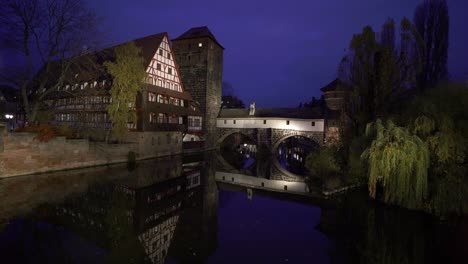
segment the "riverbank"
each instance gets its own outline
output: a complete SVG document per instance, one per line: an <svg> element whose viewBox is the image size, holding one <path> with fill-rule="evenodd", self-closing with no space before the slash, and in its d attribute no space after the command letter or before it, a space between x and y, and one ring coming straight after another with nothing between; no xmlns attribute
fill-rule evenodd
<svg viewBox="0 0 468 264"><path fill-rule="evenodd" d="M142 160L174 155L183 153L182 142L182 133L178 132L135 132L129 133L128 143L120 144L109 144L102 142L92 142L86 139L67 139L64 137L57 137L45 142L41 142L36 139L36 135L32 133L19 133L18 132L4 134L3 140L3 151L0 152L0 178L12 177L26 175L50 172L107 165L128 162L128 154L133 151L136 155L136 160Z"/></svg>

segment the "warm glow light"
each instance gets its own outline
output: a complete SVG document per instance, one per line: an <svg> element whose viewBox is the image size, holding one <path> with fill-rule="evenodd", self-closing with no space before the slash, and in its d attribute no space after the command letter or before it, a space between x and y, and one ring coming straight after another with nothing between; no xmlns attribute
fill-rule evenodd
<svg viewBox="0 0 468 264"><path fill-rule="evenodd" d="M8 119L13 119L14 116L9 114L5 114L5 118Z"/></svg>
<svg viewBox="0 0 468 264"><path fill-rule="evenodd" d="M200 43L198 45L199 47L203 47L201 46L204 44Z"/></svg>

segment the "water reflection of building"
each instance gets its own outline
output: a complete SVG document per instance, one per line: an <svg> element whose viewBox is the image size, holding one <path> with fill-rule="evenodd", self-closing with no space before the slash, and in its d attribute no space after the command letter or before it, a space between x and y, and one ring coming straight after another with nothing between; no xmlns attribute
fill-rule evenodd
<svg viewBox="0 0 468 264"><path fill-rule="evenodd" d="M197 190L195 182L200 182L200 173L197 174L194 167L189 171L183 171L182 157L172 157L158 162L150 161L142 163L132 172L110 185L102 186L96 186L83 195L67 199L65 203L55 207L53 219L56 223L62 225L104 248L110 249L115 241L111 234L115 228L117 233L124 231L134 235L145 253L147 259L153 263L164 263L169 250L184 202L187 198L187 188L192 192ZM120 226L114 226L115 222L108 222L112 219ZM130 248L124 250L135 250Z"/></svg>
<svg viewBox="0 0 468 264"><path fill-rule="evenodd" d="M215 178L214 158L212 153L206 153L197 158L204 160L204 165L200 167L201 179L201 186L187 191L183 210L180 215L179 221L170 250L170 256L174 258L180 263L204 263L207 259L217 247L217 229L218 219L217 215L218 203L218 190Z"/></svg>

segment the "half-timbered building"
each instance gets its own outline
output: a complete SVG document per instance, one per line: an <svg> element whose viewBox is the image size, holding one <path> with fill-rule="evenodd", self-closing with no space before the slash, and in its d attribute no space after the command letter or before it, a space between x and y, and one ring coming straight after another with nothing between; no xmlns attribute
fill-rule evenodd
<svg viewBox="0 0 468 264"><path fill-rule="evenodd" d="M138 131L178 131L187 134L199 134L202 130L202 116L198 105L184 88L174 54L171 47L167 33L161 33L133 40L136 46L141 49L147 75L142 84L142 88L135 100L130 106L131 111L136 111L137 117L137 123L128 123L129 130ZM72 127L83 128L88 131L94 130L103 132L111 129L111 123L107 114L107 107L112 101L109 91L112 86L112 78L105 70L104 61L115 61L115 49L118 45L97 52L76 57L74 62L62 84L57 86L54 92L48 95L44 107L52 116L53 122L59 125L67 124ZM87 64L94 64L90 67L82 67ZM98 133L93 135L105 135ZM46 91L36 91L40 93Z"/></svg>

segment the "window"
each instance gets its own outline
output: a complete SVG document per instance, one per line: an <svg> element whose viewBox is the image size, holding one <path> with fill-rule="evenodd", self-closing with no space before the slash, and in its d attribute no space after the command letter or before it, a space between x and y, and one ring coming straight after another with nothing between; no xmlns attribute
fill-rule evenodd
<svg viewBox="0 0 468 264"><path fill-rule="evenodd" d="M227 120L224 120L224 124L227 124Z"/></svg>
<svg viewBox="0 0 468 264"><path fill-rule="evenodd" d="M154 124L152 123L156 123L156 117L155 113L151 112L149 115L149 123Z"/></svg>
<svg viewBox="0 0 468 264"><path fill-rule="evenodd" d="M159 49L159 55L163 56L163 50L161 49Z"/></svg>
<svg viewBox="0 0 468 264"><path fill-rule="evenodd" d="M180 106L184 107L184 100L180 100Z"/></svg>
<svg viewBox="0 0 468 264"><path fill-rule="evenodd" d="M162 124L163 123L167 123L167 118L166 114L160 113L158 114L158 118L157 122Z"/></svg>
<svg viewBox="0 0 468 264"><path fill-rule="evenodd" d="M289 119L288 121L287 119L286 124L289 125L290 123Z"/></svg>
<svg viewBox="0 0 468 264"><path fill-rule="evenodd" d="M312 122L311 125L314 126L315 126L315 122Z"/></svg>
<svg viewBox="0 0 468 264"><path fill-rule="evenodd" d="M160 94L158 94L157 97L157 102L160 103L164 103L164 97Z"/></svg>
<svg viewBox="0 0 468 264"><path fill-rule="evenodd" d="M173 115L170 115L169 118L169 123L172 124L178 124L179 120L177 116Z"/></svg>
<svg viewBox="0 0 468 264"><path fill-rule="evenodd" d="M172 68L169 67L168 70L168 74L172 75Z"/></svg>
<svg viewBox="0 0 468 264"><path fill-rule="evenodd" d="M233 120L233 124L236 124L236 120Z"/></svg>
<svg viewBox="0 0 468 264"><path fill-rule="evenodd" d="M263 120L263 124L266 124L267 122L267 120Z"/></svg>
<svg viewBox="0 0 468 264"><path fill-rule="evenodd" d="M161 71L161 64L159 63L157 63L156 68L157 70Z"/></svg>
<svg viewBox="0 0 468 264"><path fill-rule="evenodd" d="M183 118L181 117L179 117L179 124L183 124Z"/></svg>
<svg viewBox="0 0 468 264"><path fill-rule="evenodd" d="M167 58L170 59L171 59L171 53L169 51L167 54Z"/></svg>
<svg viewBox="0 0 468 264"><path fill-rule="evenodd" d="M174 84L174 90L179 91L179 87L178 84Z"/></svg>
<svg viewBox="0 0 468 264"><path fill-rule="evenodd" d="M152 102L156 102L156 94L155 94L151 92L149 92L148 95L148 101Z"/></svg>

